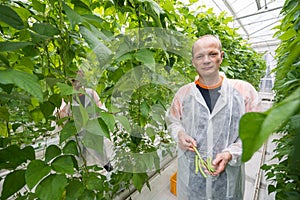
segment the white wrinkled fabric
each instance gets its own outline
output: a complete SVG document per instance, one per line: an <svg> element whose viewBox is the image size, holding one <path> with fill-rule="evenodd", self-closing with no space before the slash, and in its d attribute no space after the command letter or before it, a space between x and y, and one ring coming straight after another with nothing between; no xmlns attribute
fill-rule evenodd
<svg viewBox="0 0 300 200"><path fill-rule="evenodd" d="M216 177L210 176L206 179L202 177L201 173L195 174L195 160L194 162L195 153L190 151L184 151L178 147L177 195L179 200L200 200L202 199L239 200L243 199L244 183L244 167L241 162L242 144L238 136L239 121L241 117L245 112L254 111L259 111L259 99L257 93L251 84L244 81L228 79L224 77L220 92L220 96L211 114L203 97L194 82L181 87L176 94L170 107L166 115L166 121L170 132L175 140L178 141L177 135L179 131L183 131L191 136L196 140L198 150L204 159L211 157L214 159L219 152L228 151L232 154L232 159L228 164L225 171Z"/></svg>

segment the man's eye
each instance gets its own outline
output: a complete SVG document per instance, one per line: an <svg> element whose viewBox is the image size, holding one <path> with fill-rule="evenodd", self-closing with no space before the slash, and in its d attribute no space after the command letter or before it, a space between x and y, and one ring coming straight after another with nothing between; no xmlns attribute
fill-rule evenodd
<svg viewBox="0 0 300 200"><path fill-rule="evenodd" d="M217 53L213 53L209 55L212 57L214 57L218 55Z"/></svg>
<svg viewBox="0 0 300 200"><path fill-rule="evenodd" d="M195 58L200 59L204 56L203 55L199 55Z"/></svg>

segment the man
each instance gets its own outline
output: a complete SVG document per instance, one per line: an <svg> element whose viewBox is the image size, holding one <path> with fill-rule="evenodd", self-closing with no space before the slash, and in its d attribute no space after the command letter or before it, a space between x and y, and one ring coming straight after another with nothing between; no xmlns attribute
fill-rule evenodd
<svg viewBox="0 0 300 200"><path fill-rule="evenodd" d="M198 74L196 81L181 87L175 95L171 106L166 115L166 119L168 126L170 132L178 144L177 196L179 200L186 199L192 200L209 199L221 199L239 200L243 199L243 188L244 184L243 179L243 166L241 162L242 144L238 136L239 121L242 115L246 112L259 110L259 99L257 93L252 85L244 81L228 79L218 71L223 59L224 53L222 49L221 41L216 37L212 35L204 35L195 42L192 49L192 62ZM206 179L201 173L195 173L195 152L192 146L196 147L203 159L212 158L212 164L215 170L213 173L203 168L208 175Z"/></svg>
<svg viewBox="0 0 300 200"><path fill-rule="evenodd" d="M80 107L84 108L89 116L88 117L88 121L94 121L97 117L96 107L100 108L105 111L108 109L102 104L98 95L96 91L90 88L83 87L80 81L84 76L82 71L77 71L79 81L73 78L72 83L73 86L76 91L80 91L84 92L79 94L77 93L73 95L72 103L66 103L62 98L62 103L58 113L60 118L61 118L73 115L76 127L78 131L79 144L81 153L83 157L82 161L89 166L92 165L99 165L104 167L106 171L111 171L113 168L110 162L109 158L112 154L112 142L107 138L97 134L98 133L90 132L82 127L83 116L80 110Z"/></svg>

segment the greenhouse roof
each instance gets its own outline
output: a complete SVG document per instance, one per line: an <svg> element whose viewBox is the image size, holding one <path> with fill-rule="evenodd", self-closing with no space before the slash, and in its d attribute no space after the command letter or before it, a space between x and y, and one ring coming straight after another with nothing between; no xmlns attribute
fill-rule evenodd
<svg viewBox="0 0 300 200"><path fill-rule="evenodd" d="M198 5L206 5L206 9L212 7L214 12L217 14L225 10L227 14L233 16L234 22L232 25L233 28L238 28L238 33L240 33L242 37L248 40L256 50L261 51L271 51L275 49L278 44L278 40L272 37L275 32L274 27L280 24L280 20L282 19L282 15L280 13L285 1L286 0L206 0L202 0L195 3Z"/></svg>

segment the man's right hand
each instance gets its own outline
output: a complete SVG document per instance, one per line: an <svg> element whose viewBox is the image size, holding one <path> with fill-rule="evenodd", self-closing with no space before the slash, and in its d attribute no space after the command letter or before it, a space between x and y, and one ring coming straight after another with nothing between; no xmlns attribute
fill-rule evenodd
<svg viewBox="0 0 300 200"><path fill-rule="evenodd" d="M178 134L178 144L181 149L184 150L194 151L193 146L197 146L196 142L193 138L182 131L181 130Z"/></svg>

